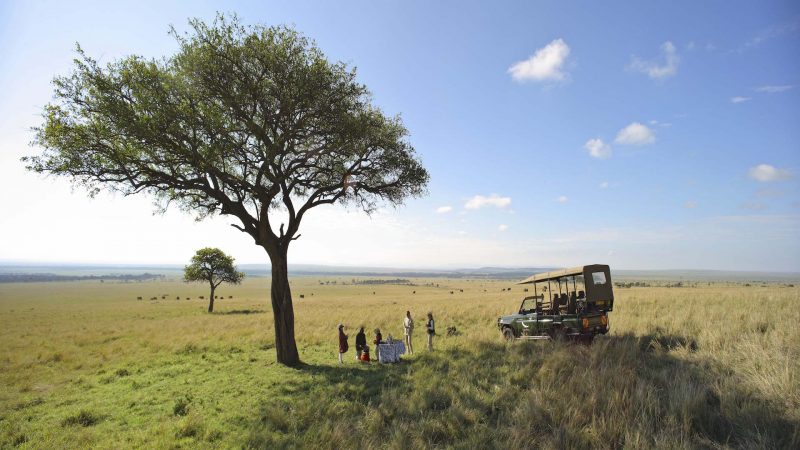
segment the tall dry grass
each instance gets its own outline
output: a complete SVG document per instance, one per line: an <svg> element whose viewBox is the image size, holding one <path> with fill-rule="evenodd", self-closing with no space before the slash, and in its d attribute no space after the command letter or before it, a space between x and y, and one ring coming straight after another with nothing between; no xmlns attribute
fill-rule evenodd
<svg viewBox="0 0 800 450"><path fill-rule="evenodd" d="M320 278L303 277L294 279L298 343L305 366L294 370L275 364L267 279L250 279L240 286L220 290L227 298L217 303L218 313L206 315L203 286L169 282L125 284L61 283L0 285L0 445L40 448L87 446L105 448L125 446L170 447L323 447L397 448L420 447L489 448L591 447L596 448L796 448L800 443L800 301L797 288L728 286L618 289L611 333L588 346L538 342L503 343L494 325L497 317L517 309L523 289L502 281L414 280L417 286L319 285ZM401 337L404 311L411 310L421 331L426 311L433 311L441 334L446 326L457 326L459 337L437 336L433 353L424 352L423 332L416 333L417 355L396 366L336 364L336 323L345 322L352 339L359 324ZM137 300L164 294L168 300Z"/></svg>

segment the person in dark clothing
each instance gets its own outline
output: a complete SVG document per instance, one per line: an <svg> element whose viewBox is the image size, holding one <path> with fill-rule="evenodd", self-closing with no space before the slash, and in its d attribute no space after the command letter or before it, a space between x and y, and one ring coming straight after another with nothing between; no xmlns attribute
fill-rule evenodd
<svg viewBox="0 0 800 450"><path fill-rule="evenodd" d="M364 327L360 327L355 339L356 351L356 357L360 362L362 353L365 349L366 345L366 337L364 331Z"/></svg>
<svg viewBox="0 0 800 450"><path fill-rule="evenodd" d="M379 361L379 349L378 345L383 343L382 336L380 330L376 328L374 331L375 333L375 338L373 342L375 346L375 356Z"/></svg>
<svg viewBox="0 0 800 450"><path fill-rule="evenodd" d="M432 312L428 312L427 316L428 318L426 325L428 340L427 346L429 351L433 350L433 337L436 333L435 332L435 322L433 318Z"/></svg>
<svg viewBox="0 0 800 450"><path fill-rule="evenodd" d="M339 349L339 362L343 364L343 354L347 352L349 348L347 338L348 340L348 336L344 333L343 328L344 330L344 325L339 323L338 327Z"/></svg>

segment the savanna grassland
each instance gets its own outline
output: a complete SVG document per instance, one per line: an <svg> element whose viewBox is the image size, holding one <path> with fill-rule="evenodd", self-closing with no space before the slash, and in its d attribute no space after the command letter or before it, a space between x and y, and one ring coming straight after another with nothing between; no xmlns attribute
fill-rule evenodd
<svg viewBox="0 0 800 450"><path fill-rule="evenodd" d="M295 369L276 365L267 278L252 278L235 287L221 286L215 312L207 315L204 286L171 281L131 283L68 282L0 284L0 448L292 448L798 448L800 444L800 288L776 284L749 287L719 284L677 288L653 287L617 289L610 333L589 346L555 342L503 342L494 324L498 316L515 311L523 294L511 281L414 279L415 286L385 285L341 285L351 278L296 277L292 279L298 345L305 365ZM398 365L358 364L351 353L343 366L337 363L336 324L344 322L354 349L354 327L361 325L400 337L403 314L409 308L417 321L416 354ZM432 310L440 333L432 353L424 351L423 313ZM457 326L459 336L442 336L446 326Z"/></svg>

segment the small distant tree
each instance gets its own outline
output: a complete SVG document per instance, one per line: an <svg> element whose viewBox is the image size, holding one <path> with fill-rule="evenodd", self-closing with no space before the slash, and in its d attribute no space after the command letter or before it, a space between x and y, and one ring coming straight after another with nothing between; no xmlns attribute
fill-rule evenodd
<svg viewBox="0 0 800 450"><path fill-rule="evenodd" d="M234 284L239 284L244 277L244 273L237 271L234 265L234 258L227 255L219 249L215 248L204 248L197 251L195 255L191 258L191 263L184 268L184 280L187 282L208 282L210 286L210 298L208 310L209 313L213 312L215 294L215 290L221 283L226 282Z"/></svg>

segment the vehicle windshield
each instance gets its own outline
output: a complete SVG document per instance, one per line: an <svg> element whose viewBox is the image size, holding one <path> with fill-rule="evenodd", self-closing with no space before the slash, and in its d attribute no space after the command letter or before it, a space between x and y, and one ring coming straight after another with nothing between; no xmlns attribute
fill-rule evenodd
<svg viewBox="0 0 800 450"><path fill-rule="evenodd" d="M535 312L536 306L536 297L530 297L525 299L524 299L521 305L520 310L520 314L529 314Z"/></svg>

